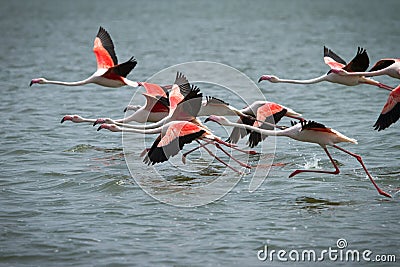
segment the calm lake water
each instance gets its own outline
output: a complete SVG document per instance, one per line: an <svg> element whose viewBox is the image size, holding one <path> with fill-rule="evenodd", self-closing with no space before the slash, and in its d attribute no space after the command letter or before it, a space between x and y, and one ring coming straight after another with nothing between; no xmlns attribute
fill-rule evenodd
<svg viewBox="0 0 400 267"><path fill-rule="evenodd" d="M376 192L357 161L338 151L330 150L341 169L341 175L301 174L290 180L286 177L297 168L332 168L329 160L319 146L282 138L276 140L275 161L284 165L271 168L267 178L254 193L248 191L251 176L245 176L225 197L204 206L184 208L161 203L144 192L135 182L135 178L151 180L155 175L138 156L130 165L134 178L130 174L124 158L121 134L104 131L97 132L91 125L59 123L64 114L79 114L86 117L121 117L135 90L127 87L115 89L90 85L75 87L40 85L29 87L30 79L38 77L68 81L82 80L92 74L97 66L91 48L99 26L105 27L113 38L120 63L134 55L139 63L127 78L144 81L166 67L189 61L214 61L234 67L256 82L261 74L275 74L283 78L305 79L318 76L329 70L322 60L324 44L348 61L354 57L358 45L367 49L372 63L382 58L399 57L400 27L400 1L187 1L92 1L82 2L60 1L28 1L16 0L3 3L0 12L2 38L0 56L1 112L0 189L0 266L275 266L279 260L262 262L257 259L257 251L267 245L270 250L321 250L335 248L338 238L346 239L348 249L371 250L374 254L391 254L400 256L400 201L396 191L400 186L400 161L399 122L379 133L371 128L387 98L388 92L365 85L350 87L327 83L299 85L260 83L260 90L267 99L290 107L309 118L320 122L358 140L359 145L343 144L345 148L362 155L368 168L380 186L394 195L393 199L383 198ZM207 174L178 174L174 168L163 168L164 175L184 187L205 183L222 172L216 162ZM206 93L223 98L240 108L241 103L229 96L224 91L205 86ZM400 81L387 77L375 77L382 82L396 87ZM340 264L327 259L314 266ZM227 134L214 124L210 124L222 137ZM175 197L166 187L162 197ZM237 94L252 98L244 88ZM311 262L296 262L295 265L310 266ZM138 142L137 151L143 150L143 144ZM196 167L203 163L194 161L190 165ZM288 125L290 120L284 119L282 123ZM381 266L395 266L393 262ZM356 266L366 263L351 262Z"/></svg>

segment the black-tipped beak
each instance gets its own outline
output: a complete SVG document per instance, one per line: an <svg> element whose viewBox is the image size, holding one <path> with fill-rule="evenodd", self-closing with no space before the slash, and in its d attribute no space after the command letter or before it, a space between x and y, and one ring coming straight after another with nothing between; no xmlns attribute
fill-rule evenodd
<svg viewBox="0 0 400 267"><path fill-rule="evenodd" d="M128 107L125 107L123 111L125 114L127 111Z"/></svg>
<svg viewBox="0 0 400 267"><path fill-rule="evenodd" d="M93 127L97 125L98 123L97 119L93 124Z"/></svg>
<svg viewBox="0 0 400 267"><path fill-rule="evenodd" d="M60 123L63 123L65 121L65 117L63 117Z"/></svg>
<svg viewBox="0 0 400 267"><path fill-rule="evenodd" d="M31 87L33 83L33 81L31 81L29 85Z"/></svg>
<svg viewBox="0 0 400 267"><path fill-rule="evenodd" d="M100 131L102 129L102 125L100 125L97 129L97 131Z"/></svg>
<svg viewBox="0 0 400 267"><path fill-rule="evenodd" d="M263 79L263 77L261 76L258 81L259 84Z"/></svg>
<svg viewBox="0 0 400 267"><path fill-rule="evenodd" d="M208 118L207 117L204 121L204 123L206 123L211 120Z"/></svg>

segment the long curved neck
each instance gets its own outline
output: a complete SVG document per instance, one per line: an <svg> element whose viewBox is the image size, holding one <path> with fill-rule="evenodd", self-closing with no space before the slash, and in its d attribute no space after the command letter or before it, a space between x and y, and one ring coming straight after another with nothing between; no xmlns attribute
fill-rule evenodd
<svg viewBox="0 0 400 267"><path fill-rule="evenodd" d="M311 84L321 82L326 80L327 75L324 74L324 75L312 79L300 80L284 79L280 79L280 78L275 82L284 83L301 84Z"/></svg>
<svg viewBox="0 0 400 267"><path fill-rule="evenodd" d="M286 130L276 131L272 130L260 129L260 128L249 125L230 122L229 125L230 126L241 128L242 128L256 132L257 132L264 135L271 136L289 136Z"/></svg>
<svg viewBox="0 0 400 267"><path fill-rule="evenodd" d="M165 117L165 118L155 123L148 124L142 125L135 125L118 122L115 122L116 125L127 128L131 129L144 130L154 129L158 128L162 126L166 123L168 122L169 117Z"/></svg>
<svg viewBox="0 0 400 267"><path fill-rule="evenodd" d="M52 84L68 86L78 86L86 84L91 83L91 79L89 78L84 80L72 82L57 81L51 80L47 80L44 82L42 83L47 84Z"/></svg>
<svg viewBox="0 0 400 267"><path fill-rule="evenodd" d="M122 132L138 133L145 134L154 134L161 133L162 131L162 127L158 127L153 129L136 129L128 128L124 127L126 128L122 128Z"/></svg>

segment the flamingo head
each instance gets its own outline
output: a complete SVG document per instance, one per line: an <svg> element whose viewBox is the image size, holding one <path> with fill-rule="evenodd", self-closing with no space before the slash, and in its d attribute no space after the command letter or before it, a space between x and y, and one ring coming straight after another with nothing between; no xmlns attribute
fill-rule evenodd
<svg viewBox="0 0 400 267"><path fill-rule="evenodd" d="M122 129L116 125L114 124L108 124L104 123L100 125L97 130L98 131L102 129L106 129L113 132L122 132Z"/></svg>
<svg viewBox="0 0 400 267"><path fill-rule="evenodd" d="M30 87L31 86L34 84L43 84L47 83L47 80L44 78L34 78L36 79L32 79L30 83Z"/></svg>
<svg viewBox="0 0 400 267"><path fill-rule="evenodd" d="M279 78L278 80L278 77L271 75L263 75L259 78L258 82L260 83L262 81L267 80L273 83L276 82L278 82Z"/></svg>
<svg viewBox="0 0 400 267"><path fill-rule="evenodd" d="M65 121L70 121L76 123L80 123L85 121L85 119L78 115L67 115L62 118L61 123L63 123Z"/></svg>
<svg viewBox="0 0 400 267"><path fill-rule="evenodd" d="M215 122L221 125L228 126L229 124L229 120L226 118L222 116L221 116L212 115L207 118L206 118L204 122L207 123L205 122L211 121Z"/></svg>

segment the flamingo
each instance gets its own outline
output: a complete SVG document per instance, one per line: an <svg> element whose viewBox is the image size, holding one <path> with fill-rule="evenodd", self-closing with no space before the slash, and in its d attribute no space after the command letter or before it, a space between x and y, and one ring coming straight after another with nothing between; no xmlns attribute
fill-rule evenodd
<svg viewBox="0 0 400 267"><path fill-rule="evenodd" d="M183 148L185 144L188 144L195 140L197 141L201 140L205 141L205 144L213 144L231 158L238 162L242 167L251 168L251 166L241 162L236 159L222 148L221 144L234 149L233 145L225 142L213 134L206 128L196 123L185 121L171 121L159 127L151 129L142 129L122 128L114 124L101 124L97 130L106 129L113 132L127 132L147 134L159 134L150 149L145 149L145 156L143 161L147 164L150 165L167 161L171 157L177 155ZM242 173L225 162L220 158L214 154L203 144L202 146L210 155L223 164L234 171L240 173ZM252 154L256 153L253 151L242 151L245 153Z"/></svg>
<svg viewBox="0 0 400 267"><path fill-rule="evenodd" d="M369 58L367 53L365 49L359 47L356 55L348 64L341 58L335 53L331 50L324 46L324 62L332 69L324 75L311 79L303 80L281 79L276 76L272 75L263 75L259 78L258 82L265 80L267 80L273 83L282 83L305 84L311 84L318 83L324 81L341 84L349 86L353 86L361 84L367 84L372 85L388 90L392 90L393 88L387 85L381 83L370 78L367 78L361 75L351 76L338 75L333 69L342 69L349 72L359 72L364 71L368 68L369 62Z"/></svg>
<svg viewBox="0 0 400 267"><path fill-rule="evenodd" d="M133 87L137 87L138 83L125 78L137 64L136 58L132 57L126 62L119 64L116 55L113 42L108 32L101 26L94 41L93 51L96 57L97 63L97 71L88 78L80 81L70 82L56 81L48 80L44 78L36 78L31 80L30 85L37 84L53 84L69 86L77 86L92 83L107 87L111 87L115 88L127 85Z"/></svg>
<svg viewBox="0 0 400 267"><path fill-rule="evenodd" d="M386 58L380 60L376 62L372 68L368 71L354 72L349 72L343 69L333 69L332 72L333 72L340 75L349 76L358 76L360 75L368 77L384 75L387 75L393 78L395 78L400 79L400 59L396 58Z"/></svg>
<svg viewBox="0 0 400 267"><path fill-rule="evenodd" d="M205 120L208 121L213 121L224 126L228 126L239 127L258 132L264 135L273 136L285 136L299 141L319 144L323 149L329 158L335 169L334 171L318 170L296 170L289 175L292 177L303 172L325 173L332 174L339 174L340 170L327 149L327 146L331 146L356 158L361 165L367 175L379 194L388 197L392 196L379 188L364 164L361 156L344 149L335 144L345 142L357 144L356 140L345 136L334 129L328 128L321 124L314 121L303 121L283 130L278 131L261 129L253 126L231 122L227 119L225 117L212 115Z"/></svg>
<svg viewBox="0 0 400 267"><path fill-rule="evenodd" d="M383 108L375 124L374 125L374 129L379 131L383 130L387 128L392 124L398 121L400 117L400 85L399 85L390 93L388 99Z"/></svg>
<svg viewBox="0 0 400 267"><path fill-rule="evenodd" d="M275 125L280 121L283 116L294 118L300 120L304 120L301 115L290 108L284 106L273 102L263 101L256 101L244 109L241 110L242 113L248 115L248 117L246 117L239 115L240 118L237 123L242 123L263 129L267 129L271 130L274 128L280 128ZM257 132L247 130L239 127L235 127L232 131L227 141L233 143L237 143L240 139L244 137L248 134L250 134L248 141L249 146L253 148L253 147L257 146L259 142L263 141L267 136L261 134ZM220 115L218 114L211 114L214 115Z"/></svg>

